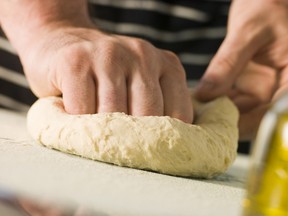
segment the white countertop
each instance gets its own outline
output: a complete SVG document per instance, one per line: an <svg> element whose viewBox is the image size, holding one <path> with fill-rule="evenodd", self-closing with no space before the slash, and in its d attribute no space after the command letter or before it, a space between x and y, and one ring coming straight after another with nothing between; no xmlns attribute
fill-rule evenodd
<svg viewBox="0 0 288 216"><path fill-rule="evenodd" d="M162 215L225 216L240 216L242 200L245 194L245 182L248 164L248 157L239 155L232 167L224 174L212 180L200 180L170 176L151 172L126 168L89 160L48 149L35 143L28 135L25 124L25 115L15 113L0 109L0 188L33 198L50 200L71 205L86 207L98 213L97 215L115 215L119 216L140 215Z"/></svg>

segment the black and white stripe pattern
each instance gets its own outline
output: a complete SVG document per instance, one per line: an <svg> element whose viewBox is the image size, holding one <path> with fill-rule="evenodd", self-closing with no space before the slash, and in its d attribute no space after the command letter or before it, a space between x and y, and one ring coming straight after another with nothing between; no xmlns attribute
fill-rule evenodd
<svg viewBox="0 0 288 216"><path fill-rule="evenodd" d="M11 109L16 111L25 112L29 109L29 106L37 99L33 94L30 89L27 81L23 73L23 70L19 59L16 52L5 37L3 33L0 32L0 107Z"/></svg>
<svg viewBox="0 0 288 216"><path fill-rule="evenodd" d="M90 0L90 12L96 25L103 30L112 33L140 37L149 41L159 48L171 50L177 54L182 62L186 71L188 79L200 79L211 59L219 47L226 34L226 25L229 6L229 2L225 1L210 1L200 0L196 1L186 0L130 0Z"/></svg>
<svg viewBox="0 0 288 216"><path fill-rule="evenodd" d="M149 41L158 48L171 50L178 55L186 71L188 79L193 80L200 79L211 59L217 50L226 34L226 25L229 2L224 0L209 0L199 0L195 1L187 0L89 0L89 10L92 18L96 25L101 29L108 32L143 38ZM27 111L30 104L34 102L36 98L32 93L24 76L22 66L16 53L0 30L0 106L20 111Z"/></svg>

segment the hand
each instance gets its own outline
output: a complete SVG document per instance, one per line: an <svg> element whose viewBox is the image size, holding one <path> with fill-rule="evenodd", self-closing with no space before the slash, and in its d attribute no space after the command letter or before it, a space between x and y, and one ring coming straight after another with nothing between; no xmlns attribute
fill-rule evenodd
<svg viewBox="0 0 288 216"><path fill-rule="evenodd" d="M66 111L72 114L99 113L108 112L124 112L128 114L139 116L152 115L158 116L167 115L192 124L193 114L189 91L187 87L184 69L176 55L171 52L155 48L152 44L140 39L116 35L109 35L99 31L94 26L82 27L76 27L70 24L56 26L51 25L41 29L29 44L29 49L23 49L20 55L26 75L33 91L39 97L55 95L62 95Z"/></svg>
<svg viewBox="0 0 288 216"><path fill-rule="evenodd" d="M240 112L240 117L238 125L239 126L240 140L251 140L255 138L258 128L262 118L271 105L271 99L277 85L277 81L276 72L272 69L266 66L261 65L250 62L247 66L239 75L232 88L228 93L228 95L238 108ZM257 83L254 81L257 80Z"/></svg>
<svg viewBox="0 0 288 216"><path fill-rule="evenodd" d="M210 100L218 96L225 94L234 87L237 80L247 66L249 62L255 62L262 65L268 66L276 73L278 82L272 93L266 91L264 86L269 86L269 79L260 81L257 76L251 76L250 82L255 84L249 88L245 88L245 93L253 96L256 103L267 103L267 100L276 99L285 91L288 90L288 0L235 0L232 4L229 17L227 36L216 55L212 60L199 85L196 95L200 100ZM245 105L242 99L242 105L249 109L249 104ZM257 89L259 85L262 85L261 89Z"/></svg>

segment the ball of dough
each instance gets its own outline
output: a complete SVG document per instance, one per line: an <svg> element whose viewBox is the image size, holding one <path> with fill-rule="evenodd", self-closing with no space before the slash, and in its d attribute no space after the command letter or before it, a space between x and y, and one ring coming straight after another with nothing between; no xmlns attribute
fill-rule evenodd
<svg viewBox="0 0 288 216"><path fill-rule="evenodd" d="M177 119L166 116L143 116L139 117L127 115L123 113L108 113L77 115L70 115L65 112L62 99L58 97L49 97L40 99L30 108L27 118L28 130L33 138L43 145L47 147L94 160L101 161L127 167L154 171L172 175L205 178L210 178L224 172L235 159L237 152L238 131L237 127L238 117L238 111L231 101L227 97L219 98L211 102L203 104L194 101L193 104L195 111L195 120L194 124L187 124Z"/></svg>

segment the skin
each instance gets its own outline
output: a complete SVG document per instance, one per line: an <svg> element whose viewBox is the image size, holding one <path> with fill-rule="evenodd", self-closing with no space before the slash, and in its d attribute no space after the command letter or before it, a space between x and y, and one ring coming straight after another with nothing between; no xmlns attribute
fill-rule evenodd
<svg viewBox="0 0 288 216"><path fill-rule="evenodd" d="M220 48L212 60L203 77L196 91L196 97L203 101L208 101L222 95L229 95L238 107L241 114L239 125L240 129L240 134L242 139L250 139L254 137L260 121L264 114L273 102L279 98L284 92L288 90L288 8L288 0L234 0L231 6L228 23L228 31L225 39Z"/></svg>
<svg viewBox="0 0 288 216"><path fill-rule="evenodd" d="M20 57L27 78L33 92L39 97L62 95L66 111L71 114L101 113L108 112L123 112L137 116L159 116L166 115L177 118L188 123L193 123L193 110L190 96L186 81L185 72L179 60L175 54L169 51L158 49L148 42L137 38L109 34L99 31L89 19L86 0L74 0L73 4L68 0L51 0L47 1L39 0L7 0L0 2L0 19L1 25L12 44L16 49Z"/></svg>
<svg viewBox="0 0 288 216"><path fill-rule="evenodd" d="M0 21L2 27L19 54L27 77L32 89L37 96L62 95L66 111L73 114L122 111L132 115L167 115L178 118L190 124L193 120L193 115L189 93L186 84L184 71L177 57L173 53L155 48L149 42L134 38L107 34L98 30L89 19L85 0L75 0L72 5L68 0L52 0L48 1L38 0L8 0L0 2ZM241 139L250 139L254 137L261 119L273 100L277 99L287 88L288 76L287 68L288 58L288 25L287 0L234 0L230 10L227 35L204 75L196 91L196 98L207 102L221 95L228 95L238 107L241 114L239 125Z"/></svg>

